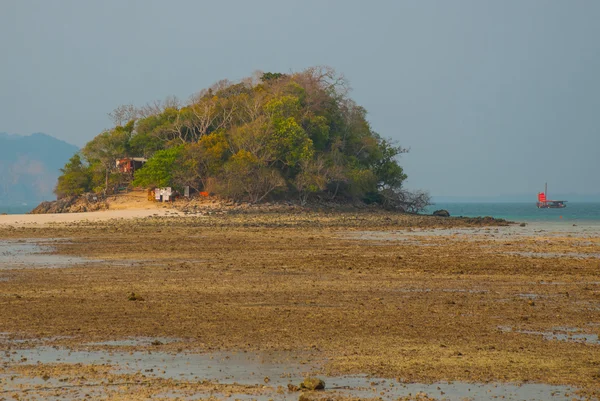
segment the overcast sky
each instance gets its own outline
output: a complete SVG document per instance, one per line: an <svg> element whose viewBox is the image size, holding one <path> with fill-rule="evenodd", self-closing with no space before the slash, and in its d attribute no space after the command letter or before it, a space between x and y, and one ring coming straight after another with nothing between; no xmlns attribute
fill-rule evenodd
<svg viewBox="0 0 600 401"><path fill-rule="evenodd" d="M112 124L106 114L122 103L139 105L171 95L183 99L223 78L236 80L252 74L254 70L289 72L316 65L330 65L350 79L353 98L368 110L374 130L412 150L400 160L409 176L408 187L428 189L435 196L481 196L538 192L547 180L555 192L600 193L600 0L548 1L448 1L254 0L250 1L118 0L0 0L0 130L23 135L41 131L80 146Z"/></svg>

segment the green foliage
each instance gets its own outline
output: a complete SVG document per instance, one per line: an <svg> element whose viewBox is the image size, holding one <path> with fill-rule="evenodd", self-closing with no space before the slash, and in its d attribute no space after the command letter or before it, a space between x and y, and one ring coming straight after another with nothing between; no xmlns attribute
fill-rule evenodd
<svg viewBox="0 0 600 401"><path fill-rule="evenodd" d="M133 136L129 142L129 153L137 157L149 157L155 152L164 148L164 141L159 137L148 132L139 132Z"/></svg>
<svg viewBox="0 0 600 401"><path fill-rule="evenodd" d="M301 126L297 124L293 116L285 119L276 119L273 123L273 132L268 141L268 147L278 160L288 167L295 167L300 161L312 159L314 152L312 141Z"/></svg>
<svg viewBox="0 0 600 401"><path fill-rule="evenodd" d="M372 170L365 168L355 167L348 170L346 174L349 182L349 191L352 196L362 198L366 194L373 191L376 187L377 178Z"/></svg>
<svg viewBox="0 0 600 401"><path fill-rule="evenodd" d="M391 145L388 141L382 140L378 144L378 152L372 163L372 169L378 181L378 186L381 188L390 188L395 189L400 187L402 183L407 177L402 168L396 161L396 157L400 154L406 152L406 150L396 146Z"/></svg>
<svg viewBox="0 0 600 401"><path fill-rule="evenodd" d="M306 119L304 124L305 130L312 141L314 146L316 150L322 152L326 151L327 146L330 136L330 126L326 117L324 116L313 116Z"/></svg>
<svg viewBox="0 0 600 401"><path fill-rule="evenodd" d="M214 133L204 136L197 143L192 143L184 147L183 152L183 162L181 172L183 177L176 177L179 181L196 189L206 189L210 178L218 176L222 172L223 166L231 152L224 132L214 132Z"/></svg>
<svg viewBox="0 0 600 401"><path fill-rule="evenodd" d="M111 187L110 183L115 181L113 173L116 171L116 160L126 155L129 147L129 140L131 135L124 127L117 126L112 130L103 132L85 145L81 152L85 157L89 163L92 171L92 183L95 191L102 191L106 194ZM102 185L102 175L104 177L103 188Z"/></svg>
<svg viewBox="0 0 600 401"><path fill-rule="evenodd" d="M146 157L150 160L135 175L134 186L178 186L189 185L199 190L208 190L219 195L256 202L271 196L285 197L299 196L302 203L315 194L330 199L338 197L360 199L371 202L380 202L382 192L398 193L406 176L397 159L405 150L392 144L374 132L366 118L366 110L347 97L348 90L344 78L328 67L314 67L298 73L286 74L266 72L259 79L250 78L234 83L224 80L197 94L185 106L171 101L168 106L152 105L139 110L126 109L126 117L118 120L128 122L100 134L86 145L82 152L89 169L90 183L76 181L66 167L60 186L74 192L86 186L106 191L121 178L115 168L115 160L124 157ZM127 120L131 115L138 119Z"/></svg>
<svg viewBox="0 0 600 401"><path fill-rule="evenodd" d="M67 196L80 195L91 190L92 180L92 174L89 167L83 163L79 154L77 152L61 170L62 174L59 178L54 192L59 199Z"/></svg>
<svg viewBox="0 0 600 401"><path fill-rule="evenodd" d="M301 168L294 181L295 186L300 198L301 204L305 204L311 194L317 193L326 189L329 182L332 178L322 158L319 157L315 159L305 160L301 161Z"/></svg>
<svg viewBox="0 0 600 401"><path fill-rule="evenodd" d="M246 150L241 150L233 155L224 167L224 175L223 175L225 186L222 191L227 195L235 199L241 199L246 195L251 202L259 202L275 190L285 186L285 181L277 169L267 167L255 156Z"/></svg>
<svg viewBox="0 0 600 401"><path fill-rule="evenodd" d="M157 151L153 156L135 175L133 186L150 187L169 187L176 186L174 179L181 167L182 156L184 147L181 145L173 148Z"/></svg>
<svg viewBox="0 0 600 401"><path fill-rule="evenodd" d="M273 120L280 120L296 116L300 109L300 105L299 100L297 97L285 95L286 96L277 97L268 102L264 107L266 112L270 115Z"/></svg>
<svg viewBox="0 0 600 401"><path fill-rule="evenodd" d="M284 74L280 73L276 73L266 72L261 76L261 80L264 82L280 79L280 78L284 77Z"/></svg>

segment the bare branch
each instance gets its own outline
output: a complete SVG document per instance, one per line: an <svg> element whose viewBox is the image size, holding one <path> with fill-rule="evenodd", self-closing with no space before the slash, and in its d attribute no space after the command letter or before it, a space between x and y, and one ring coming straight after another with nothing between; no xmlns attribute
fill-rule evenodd
<svg viewBox="0 0 600 401"><path fill-rule="evenodd" d="M116 108L111 112L107 114L112 120L115 126L121 126L125 123L138 117L138 110L131 104L127 104L125 105L121 105Z"/></svg>

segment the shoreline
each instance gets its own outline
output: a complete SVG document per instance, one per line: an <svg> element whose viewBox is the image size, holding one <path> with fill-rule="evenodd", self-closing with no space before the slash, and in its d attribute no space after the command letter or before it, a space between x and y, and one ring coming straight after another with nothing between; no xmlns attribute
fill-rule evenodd
<svg viewBox="0 0 600 401"><path fill-rule="evenodd" d="M355 215L384 214L402 216L408 219L432 219L433 215L423 214L408 214L386 211L382 209L333 210L323 209L307 209L303 210L293 209L279 209L268 206L244 209L223 207L219 208L209 204L205 207L197 209L191 213L176 207L166 207L114 209L96 211L69 213L27 214L14 214L0 215L0 226L29 227L42 227L62 224L106 222L112 220L131 220L158 217L194 218L200 216L209 216L213 214L257 215L267 213L284 216L288 214L296 215L321 213L332 215L357 214ZM528 221L510 221L499 218L492 218L490 226L498 226L493 222L507 222L506 227L511 227L512 232L541 230L568 233L575 233L600 231L600 221L593 220L561 221L546 221L542 220ZM452 225L460 226L462 222L480 219L483 223L478 226L486 226L485 221L486 217L453 216L448 218L441 218L440 222L448 222L457 223Z"/></svg>
<svg viewBox="0 0 600 401"><path fill-rule="evenodd" d="M31 214L16 214L0 215L0 226L5 225L20 226L18 227L29 226L44 226L63 223L64 224L83 222L96 222L107 221L115 219L123 219L127 220L157 216L161 217L170 216L183 216L183 213L175 209L160 209L140 209L118 210L112 210L72 213Z"/></svg>

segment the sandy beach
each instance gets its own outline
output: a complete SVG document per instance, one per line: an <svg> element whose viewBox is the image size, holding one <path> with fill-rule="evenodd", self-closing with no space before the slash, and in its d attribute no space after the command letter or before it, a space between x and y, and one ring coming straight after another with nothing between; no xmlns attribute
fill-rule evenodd
<svg viewBox="0 0 600 401"><path fill-rule="evenodd" d="M114 219L132 219L159 216L180 215L181 213L174 209L146 208L148 209L109 210L103 211L75 213L35 214L37 215L27 214L0 215L0 226L16 226L20 227L29 226L37 226L39 227L56 224L66 224L80 222L97 222L106 221Z"/></svg>

